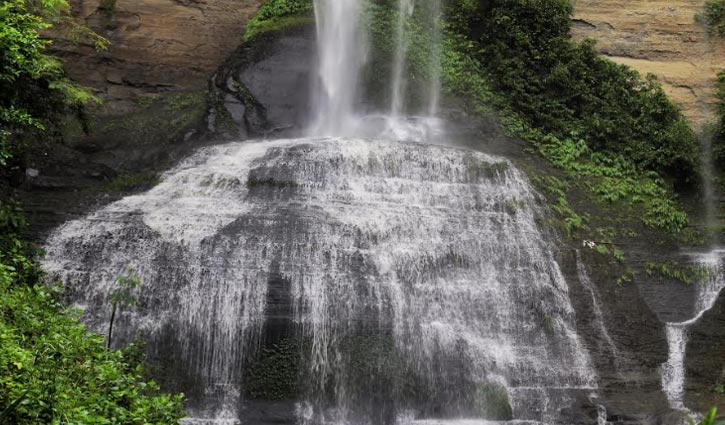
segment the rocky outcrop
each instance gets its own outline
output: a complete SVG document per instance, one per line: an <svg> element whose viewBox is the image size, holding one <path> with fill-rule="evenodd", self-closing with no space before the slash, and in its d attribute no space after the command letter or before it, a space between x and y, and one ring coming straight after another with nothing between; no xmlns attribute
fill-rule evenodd
<svg viewBox="0 0 725 425"><path fill-rule="evenodd" d="M711 310L707 311L699 321L690 329L687 347L687 356L688 360L686 372L687 396L686 402L691 406L703 412L713 406L718 406L720 413L725 409L725 398L722 393L721 386L725 384L725 326L725 296L721 295Z"/></svg>
<svg viewBox="0 0 725 425"><path fill-rule="evenodd" d="M261 0L72 0L73 14L111 42L109 49L103 52L95 52L92 46L74 44L68 40L57 40L54 52L64 59L66 68L71 77L80 83L96 89L104 100L101 112L116 114L132 111L139 98L170 91L203 90L209 77L241 42L246 21L259 7Z"/></svg>
<svg viewBox="0 0 725 425"><path fill-rule="evenodd" d="M265 33L256 36L253 43L245 43L221 66L211 79L210 96L216 104L210 124L210 130L216 133L238 138L257 137L276 137L299 136L310 120L311 94L315 54L314 31L312 25L295 25L275 32Z"/></svg>
<svg viewBox="0 0 725 425"><path fill-rule="evenodd" d="M717 72L725 68L725 39L708 35L705 26L695 21L695 15L703 9L704 0L653 0L649 1L615 0L573 0L575 8L575 17L573 34L575 38L589 37L598 40L598 49L616 62L631 66L642 73L652 73L658 76L666 91L682 108L686 116L697 126L712 119L714 113L713 84Z"/></svg>

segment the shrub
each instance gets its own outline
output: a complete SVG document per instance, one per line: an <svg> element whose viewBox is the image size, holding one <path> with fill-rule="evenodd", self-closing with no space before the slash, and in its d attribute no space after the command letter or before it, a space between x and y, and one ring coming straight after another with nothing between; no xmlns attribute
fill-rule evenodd
<svg viewBox="0 0 725 425"><path fill-rule="evenodd" d="M252 39L257 35L271 30L280 28L290 24L307 21L306 17L309 17L313 9L313 5L311 0L269 0L261 6L253 18L248 21L246 25L244 37L245 41Z"/></svg>
<svg viewBox="0 0 725 425"><path fill-rule="evenodd" d="M687 226L687 217L679 207L667 181L694 183L699 177L699 142L677 107L669 101L655 77L642 78L635 70L614 63L598 54L593 41L574 42L570 37L572 7L568 0L454 0L449 4L444 67L445 85L449 93L472 100L477 111L497 110L511 134L532 142L551 163L588 188L600 203L623 203L643 208L642 220L646 225L678 234Z"/></svg>
<svg viewBox="0 0 725 425"><path fill-rule="evenodd" d="M707 0L703 11L694 17L697 21L706 25L709 34L721 36L725 35L725 0Z"/></svg>
<svg viewBox="0 0 725 425"><path fill-rule="evenodd" d="M168 395L160 392L158 385L145 379L144 369L138 362L139 356L132 347L122 351L107 350L102 337L89 332L78 320L78 313L67 310L58 300L60 288L47 286L41 283L37 264L30 257L36 250L19 238L26 223L17 207L10 205L0 205L0 423L25 424L51 423L138 424L175 424L183 415L183 395Z"/></svg>

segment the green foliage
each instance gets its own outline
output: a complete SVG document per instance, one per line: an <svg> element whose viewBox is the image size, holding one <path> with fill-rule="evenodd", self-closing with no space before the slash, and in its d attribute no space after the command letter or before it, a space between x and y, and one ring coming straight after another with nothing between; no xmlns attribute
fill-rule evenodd
<svg viewBox="0 0 725 425"><path fill-rule="evenodd" d="M725 385L721 384L717 384L712 387L711 391L717 394L724 395L725 395Z"/></svg>
<svg viewBox="0 0 725 425"><path fill-rule="evenodd" d="M23 143L49 128L54 127L60 117L69 111L79 112L83 105L96 99L87 91L66 78L59 60L44 53L51 41L40 35L41 31L48 30L55 23L62 23L69 26L68 3L64 0L48 0L37 2L30 2L23 0L8 0L0 3L0 166L4 166L23 147ZM104 39L100 37L93 42L100 48L105 47ZM89 37L90 31L84 36L75 28L78 37Z"/></svg>
<svg viewBox="0 0 725 425"><path fill-rule="evenodd" d="M408 47L405 65L405 71L408 75L405 104L411 114L418 110L426 111L431 78L439 67L439 56L446 51L438 52L431 28L442 23L430 19L427 9L433 2L421 2L416 7L412 16L404 20L402 38ZM369 1L364 3L365 11L363 24L370 35L370 41L374 52L368 65L365 80L368 96L379 103L387 105L390 101L389 84L393 59L396 52L398 24L400 20L400 12L396 2L381 2Z"/></svg>
<svg viewBox="0 0 725 425"><path fill-rule="evenodd" d="M641 78L636 71L609 61L597 53L593 41L573 42L569 35L572 8L569 0L455 0L449 6L443 76L448 93L471 99L477 112L498 109L509 132L513 135L531 141L549 161L594 194L596 200L605 205L615 203L638 207L644 210L641 221L648 226L664 230L674 235L680 234L687 225L687 216L679 207L666 178L692 183L696 178L699 165L699 146L695 136L677 107L670 102L654 77ZM586 224L572 216L569 232ZM567 203L560 202L559 208L569 214Z"/></svg>
<svg viewBox="0 0 725 425"><path fill-rule="evenodd" d="M256 361L247 367L245 375L245 390L248 397L252 399L275 400L287 400L294 399L297 394L297 388L301 355L299 342L291 339L284 339L276 344L262 349Z"/></svg>
<svg viewBox="0 0 725 425"><path fill-rule="evenodd" d="M561 221L560 223L554 222L554 226L565 232L568 237L572 238L576 235L589 230L588 223L590 219L588 214L580 215L571 207L567 198L567 193L570 188L569 184L558 178L553 176L534 176L533 181L539 191L546 195L553 211L555 212Z"/></svg>
<svg viewBox="0 0 725 425"><path fill-rule="evenodd" d="M554 324L553 319L549 314L545 315L543 320L544 324L544 328L547 334L553 334L554 332Z"/></svg>
<svg viewBox="0 0 725 425"><path fill-rule="evenodd" d="M674 261L670 260L665 262L647 262L645 265L645 271L648 276L652 276L656 273L665 278L676 280L689 285L690 284L702 282L708 277L709 273L708 269L706 267L699 265L692 265L684 266Z"/></svg>
<svg viewBox="0 0 725 425"><path fill-rule="evenodd" d="M695 19L699 22L705 24L707 27L708 33L712 35L723 36L725 35L725 0L706 0L703 11L695 15Z"/></svg>
<svg viewBox="0 0 725 425"><path fill-rule="evenodd" d="M486 382L479 385L477 389L476 400L476 406L479 413L484 419L505 421L513 419L513 414L507 390L504 386L491 382Z"/></svg>
<svg viewBox="0 0 725 425"><path fill-rule="evenodd" d="M155 98L147 98L139 101L139 109L129 114L119 116L105 117L103 121L99 121L86 140L102 146L107 144L111 146L123 143L128 143L128 138L141 145L153 145L168 144L180 142L191 132L195 131L203 124L207 109L207 100L204 94L200 92L176 94ZM158 183L158 176L150 172L140 172L131 174L123 174L107 183L109 190L121 192ZM84 135L78 133L76 138L83 141Z"/></svg>
<svg viewBox="0 0 725 425"><path fill-rule="evenodd" d="M259 9L253 18L247 22L244 35L244 40L247 41L262 33L282 28L290 25L294 25L309 22L313 9L313 5L311 0L268 0Z"/></svg>
<svg viewBox="0 0 725 425"><path fill-rule="evenodd" d="M692 418L688 418L689 424L692 425L725 425L725 420L720 420L716 419L717 412L717 408L713 407L704 417L698 424Z"/></svg>
<svg viewBox="0 0 725 425"><path fill-rule="evenodd" d="M136 292L142 287L140 278L132 269L128 268L125 272L118 276L116 280L116 286L110 296L110 301L114 307L123 308L135 306L137 302Z"/></svg>
<svg viewBox="0 0 725 425"><path fill-rule="evenodd" d="M128 173L119 175L102 186L101 190L104 192L118 192L120 193L146 189L154 186L158 184L162 181L161 177L156 173L150 172L139 172L137 173Z"/></svg>
<svg viewBox="0 0 725 425"><path fill-rule="evenodd" d="M37 266L28 256L34 252L33 247L19 239L25 223L18 208L12 205L2 205L0 209L0 420L4 423L23 425L44 423L105 424L173 424L183 417L183 395L169 395L161 393L157 384L146 380L144 370L137 360L140 356L131 349L120 351L106 350L102 337L91 333L79 322L77 312L68 311L58 300L60 287L41 284Z"/></svg>

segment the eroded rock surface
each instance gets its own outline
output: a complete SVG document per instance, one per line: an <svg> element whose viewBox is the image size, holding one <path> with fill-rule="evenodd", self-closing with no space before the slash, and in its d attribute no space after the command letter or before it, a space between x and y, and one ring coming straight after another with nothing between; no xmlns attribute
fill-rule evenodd
<svg viewBox="0 0 725 425"><path fill-rule="evenodd" d="M708 35L705 26L695 21L695 15L703 10L703 0L574 0L575 16L573 35L577 38L589 37L598 40L598 49L616 62L631 66L644 74L653 73L659 77L668 95L681 106L686 116L697 126L711 119L714 113L713 84L717 72L725 67L725 39Z"/></svg>
<svg viewBox="0 0 725 425"><path fill-rule="evenodd" d="M98 89L105 102L102 113L127 113L134 108L137 99L161 92L203 89L209 76L242 41L245 21L255 13L261 2L256 0L72 0L74 15L112 42L107 51L98 53L90 46L80 46L61 40L55 44L58 54L64 59L69 75L80 83Z"/></svg>

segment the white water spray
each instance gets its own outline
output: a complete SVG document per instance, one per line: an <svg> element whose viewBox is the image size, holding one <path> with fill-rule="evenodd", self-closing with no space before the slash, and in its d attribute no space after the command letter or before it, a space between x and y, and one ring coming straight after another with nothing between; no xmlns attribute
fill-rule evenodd
<svg viewBox="0 0 725 425"><path fill-rule="evenodd" d="M429 87L428 116L433 117L438 115L440 102L442 69L441 70L442 51L442 18L441 14L442 10L441 4L442 0L429 0L430 13L429 14L431 33L431 55L429 61L429 68L428 72L430 80Z"/></svg>
<svg viewBox="0 0 725 425"><path fill-rule="evenodd" d="M407 84L407 79L404 75L406 71L406 61L410 43L406 28L408 21L412 16L415 9L415 0L399 0L398 5L398 17L395 32L396 45L393 63L393 70L391 90L392 97L391 104L391 114L393 118L397 117L401 114L406 94Z"/></svg>
<svg viewBox="0 0 725 425"><path fill-rule="evenodd" d="M314 0L317 34L318 56L318 66L317 97L315 105L315 118L310 131L315 136L352 135L357 127L354 106L358 98L360 70L366 61L367 51L367 38L361 27L362 6L360 0Z"/></svg>
<svg viewBox="0 0 725 425"><path fill-rule="evenodd" d="M676 323L667 323L666 329L669 351L668 361L661 368L661 373L663 390L672 408L686 411L687 409L684 403L685 389L685 363L688 334L690 327L699 321L702 316L713 307L725 285L725 251L716 249L709 253L696 256L696 262L707 269L708 275L704 282L700 284L695 305L695 316L687 321Z"/></svg>

